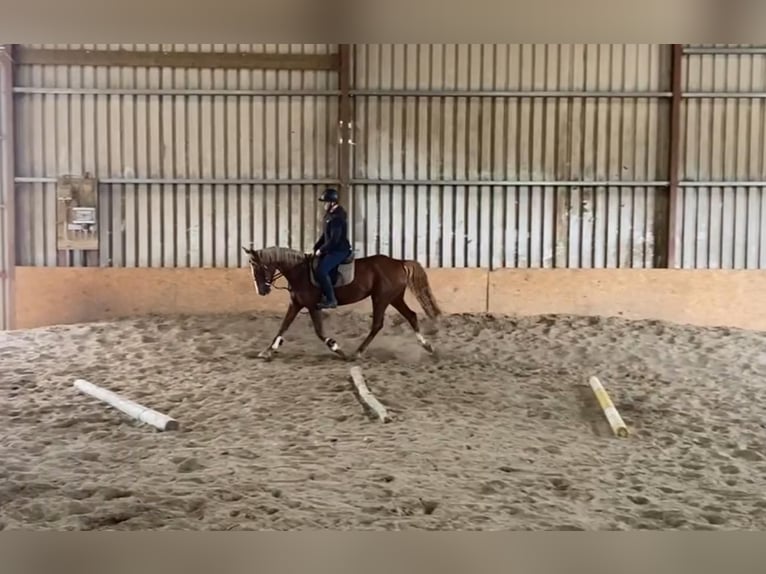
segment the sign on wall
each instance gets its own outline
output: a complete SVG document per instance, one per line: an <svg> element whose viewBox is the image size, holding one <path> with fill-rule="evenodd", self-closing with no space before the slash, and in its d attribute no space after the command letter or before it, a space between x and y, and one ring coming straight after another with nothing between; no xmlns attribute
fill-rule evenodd
<svg viewBox="0 0 766 574"><path fill-rule="evenodd" d="M57 247L58 251L75 250L99 250L98 235L97 208L97 181L86 172L85 176L66 175L58 177L57 186Z"/></svg>

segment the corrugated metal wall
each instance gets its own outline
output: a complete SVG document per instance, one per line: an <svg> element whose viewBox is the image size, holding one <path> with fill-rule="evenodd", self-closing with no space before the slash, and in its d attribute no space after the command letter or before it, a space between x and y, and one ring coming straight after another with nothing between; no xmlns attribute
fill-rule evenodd
<svg viewBox="0 0 766 574"><path fill-rule="evenodd" d="M416 259L431 266L540 267L646 267L652 265L655 197L666 192L669 55L666 45L368 45L355 48L356 138L354 149L354 203L356 246L363 254L380 252Z"/></svg>
<svg viewBox="0 0 766 574"><path fill-rule="evenodd" d="M101 264L116 266L237 266L243 264L240 245L252 243L256 246L279 244L303 249L314 242L317 222L317 184L336 181L337 76L334 72L42 66L19 67L16 111L18 191L18 259L23 265L56 265L55 210L55 177L60 174L89 172L99 177ZM334 52L336 47L325 45L89 45L89 49L152 49L201 51ZM284 95L291 91L312 91L312 95Z"/></svg>
<svg viewBox="0 0 766 574"><path fill-rule="evenodd" d="M686 46L683 81L684 97L682 110L681 175L682 183L677 214L677 247L680 268L766 269L766 148L764 136L766 127L766 46L720 44Z"/></svg>
<svg viewBox="0 0 766 574"><path fill-rule="evenodd" d="M544 267L647 267L653 265L657 213L665 208L668 180L670 53L669 45L513 45L362 45L354 47L352 88L354 108L352 193L350 199L354 241L359 254L382 253L414 258L429 266ZM242 266L240 244L310 246L316 236L318 215L315 198L321 186L337 181L338 76L336 72L41 66L19 66L16 89L17 259L21 265ZM679 265L685 267L766 267L764 109L766 52L720 55L721 46L692 46L683 58L682 168L677 219ZM99 177L101 236L100 261L58 260L55 245L55 177L88 171ZM95 45L88 48L336 53L337 45Z"/></svg>
<svg viewBox="0 0 766 574"><path fill-rule="evenodd" d="M352 205L355 244L361 254L376 252L415 258L430 266L589 267L650 266L653 258L653 214L656 193L664 193L667 69L664 46L541 45L370 46L356 47L354 58L355 142ZM316 185L336 178L336 96L242 96L231 90L338 90L333 72L283 72L23 66L19 79L17 125L23 141L19 146L19 260L24 264L57 265L52 223L55 209L53 177L61 173L93 172L101 179L102 265L236 266L242 264L239 245L248 242L308 247L316 234ZM334 51L333 46L160 46L164 49ZM216 90L216 95L154 95L121 91ZM108 89L112 93L67 93L65 89ZM161 48L157 46L122 46L129 49ZM399 96L390 90L411 90ZM270 186L252 181L266 178Z"/></svg>

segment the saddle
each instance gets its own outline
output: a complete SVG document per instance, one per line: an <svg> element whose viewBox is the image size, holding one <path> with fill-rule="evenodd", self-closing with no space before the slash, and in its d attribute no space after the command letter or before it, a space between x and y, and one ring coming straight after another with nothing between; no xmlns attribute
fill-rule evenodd
<svg viewBox="0 0 766 574"><path fill-rule="evenodd" d="M342 287L348 285L354 281L355 275L355 256L353 251L341 264L330 272L330 279L334 288ZM311 264L311 268L310 279L313 286L318 287L320 286L317 280L316 273L319 261L318 257L312 255Z"/></svg>

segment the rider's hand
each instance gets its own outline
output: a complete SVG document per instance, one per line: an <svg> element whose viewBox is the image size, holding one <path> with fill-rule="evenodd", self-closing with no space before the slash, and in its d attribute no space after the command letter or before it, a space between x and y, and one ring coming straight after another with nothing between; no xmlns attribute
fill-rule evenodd
<svg viewBox="0 0 766 574"><path fill-rule="evenodd" d="M314 255L318 257L322 255L321 250L322 249L318 249Z"/></svg>

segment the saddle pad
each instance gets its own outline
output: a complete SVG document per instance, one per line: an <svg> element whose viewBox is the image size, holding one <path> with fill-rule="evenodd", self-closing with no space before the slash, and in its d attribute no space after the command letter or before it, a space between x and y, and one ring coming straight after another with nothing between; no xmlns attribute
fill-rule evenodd
<svg viewBox="0 0 766 574"><path fill-rule="evenodd" d="M342 287L348 285L354 281L355 275L355 258L353 254L330 273L330 278L333 283L334 288ZM312 285L319 287L316 277L316 270L318 266L319 258L313 257L310 277Z"/></svg>

